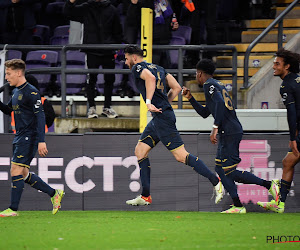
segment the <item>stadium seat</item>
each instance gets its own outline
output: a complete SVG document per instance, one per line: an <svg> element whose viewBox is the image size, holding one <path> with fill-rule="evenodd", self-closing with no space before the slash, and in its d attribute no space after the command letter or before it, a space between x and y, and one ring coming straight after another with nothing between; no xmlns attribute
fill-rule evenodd
<svg viewBox="0 0 300 250"><path fill-rule="evenodd" d="M66 77L66 90L67 94L76 94L80 92L84 86L86 82L86 74L67 74ZM80 69L85 69L85 53L78 51L68 51L66 54L66 61L67 65L66 66L67 68ZM61 84L61 75L57 75L57 83L60 88Z"/></svg>
<svg viewBox="0 0 300 250"><path fill-rule="evenodd" d="M192 31L192 28L189 26L180 25L178 29L176 31L172 31L172 36L179 37L183 37L185 39L185 43L188 44L190 44Z"/></svg>
<svg viewBox="0 0 300 250"><path fill-rule="evenodd" d="M8 60L15 59L22 59L22 52L17 50L8 50L6 55L6 59Z"/></svg>
<svg viewBox="0 0 300 250"><path fill-rule="evenodd" d="M26 67L27 69L40 68L46 68L57 65L58 57L58 52L54 51L42 50L38 50L40 51L32 51L28 52L26 59ZM48 84L51 84L51 74L31 74L34 75L39 83L39 85L41 93L44 93L48 86Z"/></svg>
<svg viewBox="0 0 300 250"><path fill-rule="evenodd" d="M34 42L36 45L40 45L49 44L49 40L50 30L49 26L43 25L36 25L36 26L33 31L33 36Z"/></svg>
<svg viewBox="0 0 300 250"><path fill-rule="evenodd" d="M178 50L169 50L171 66L171 68L177 68L178 66ZM185 39L182 37L172 36L170 43L170 45L185 45L186 43L185 44Z"/></svg>
<svg viewBox="0 0 300 250"><path fill-rule="evenodd" d="M50 42L51 45L65 45L69 43L69 37L67 36L62 37L60 36L53 36L55 37L51 37Z"/></svg>
<svg viewBox="0 0 300 250"><path fill-rule="evenodd" d="M54 29L53 34L54 38L55 36L57 37L61 36L62 37L69 36L70 25L61 25L63 26L58 26Z"/></svg>

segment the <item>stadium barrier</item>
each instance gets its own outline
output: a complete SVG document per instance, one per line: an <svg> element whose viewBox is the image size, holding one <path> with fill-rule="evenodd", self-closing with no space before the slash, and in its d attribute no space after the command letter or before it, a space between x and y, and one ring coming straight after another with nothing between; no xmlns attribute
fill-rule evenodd
<svg viewBox="0 0 300 250"><path fill-rule="evenodd" d="M228 193L220 204L215 205L212 197L212 187L207 179L197 174L188 166L177 162L160 142L152 151L149 156L151 165L151 194L153 198L153 205L146 207L132 207L125 204L126 199L131 199L140 194L141 190L139 179L139 168L134 152L135 145L139 137L139 133L87 133L85 134L60 134L46 135L46 140L49 153L46 158L33 158L30 171L37 173L42 179L54 188L64 189L66 193L62 203L62 210L125 210L160 211L164 210L187 211L220 211L227 208L232 202ZM289 135L280 133L257 133L253 134L245 134L240 146L240 156L242 160L238 169L248 170L261 177L270 180L275 178L280 179L282 174L282 166L281 162L288 149ZM10 162L12 154L12 142L14 135L10 134L0 134L0 187L1 209L5 209L10 201ZM217 147L209 142L209 133L183 133L182 138L188 151L193 154L199 156L214 172L214 160ZM271 199L266 189L256 185L237 185L241 201L246 204L247 211L264 212L261 208L254 204L258 201L267 201ZM51 210L51 202L47 195L25 185L25 187L21 201L20 210ZM286 212L300 212L300 169L296 166L294 180L286 204Z"/></svg>

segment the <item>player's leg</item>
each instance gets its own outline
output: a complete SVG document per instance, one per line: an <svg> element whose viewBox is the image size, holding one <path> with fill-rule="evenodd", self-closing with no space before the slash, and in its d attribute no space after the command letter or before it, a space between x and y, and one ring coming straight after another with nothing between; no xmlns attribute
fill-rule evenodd
<svg viewBox="0 0 300 250"><path fill-rule="evenodd" d="M275 200L279 201L279 192L280 194L278 180L269 181L262 179L247 171L241 171L236 168L240 161L239 154L239 145L242 138L242 134L238 134L236 135L224 136L224 150L227 151L227 156L222 160L227 161L231 161L231 166L227 166L227 169L224 169L227 174L226 175L231 179L236 182L247 184L254 184L262 186L268 189L271 194Z"/></svg>
<svg viewBox="0 0 300 250"><path fill-rule="evenodd" d="M36 153L38 148L38 142L36 141L29 145L28 146L27 151L26 155L27 153L28 158L26 162L27 166L27 169L23 173L24 182L31 186L32 187L47 194L51 197L51 201L53 205L53 208L52 213L55 214L61 206L61 201L64 195L64 191L62 190L56 190L51 187L40 178L39 176L32 172L29 172L29 165Z"/></svg>
<svg viewBox="0 0 300 250"><path fill-rule="evenodd" d="M12 163L10 172L11 174L12 183L11 188L11 203L8 209L5 210L0 213L0 216L3 217L17 216L18 214L17 212L24 187L23 172L24 167Z"/></svg>
<svg viewBox="0 0 300 250"><path fill-rule="evenodd" d="M152 199L150 193L150 177L151 171L150 162L148 156L149 151L160 141L156 135L154 126L151 121L146 127L139 140L136 146L135 150L135 154L137 158L140 169L140 176L142 187L142 193L134 199L126 201L126 204L135 206L140 205L148 205L152 203Z"/></svg>
<svg viewBox="0 0 300 250"><path fill-rule="evenodd" d="M290 189L293 178L295 165L300 161L300 158L295 156L292 152L288 152L286 156L284 158L282 162L283 166L283 171L280 188L280 200L278 203L276 200L272 200L269 202L258 202L257 204L267 210L270 210L277 213L283 213L285 208L285 202Z"/></svg>
<svg viewBox="0 0 300 250"><path fill-rule="evenodd" d="M226 136L219 135L219 139L217 152L215 162L215 169L221 179L222 183L227 191L228 191L233 201L233 206L229 209L222 212L223 213L246 213L246 210L242 204L239 198L238 192L237 191L237 187L233 179L227 177L226 173L228 173L223 169L230 170L231 170L237 167L235 166L240 162L238 147L237 148L236 146L237 150L228 150L227 147L226 140Z"/></svg>
<svg viewBox="0 0 300 250"><path fill-rule="evenodd" d="M290 190L291 185L293 180L294 172L294 168L296 164L300 161L300 158L295 156L292 152L288 152L288 153L284 158L282 162L283 166L283 171L282 175L280 191L281 194L280 201L284 203Z"/></svg>

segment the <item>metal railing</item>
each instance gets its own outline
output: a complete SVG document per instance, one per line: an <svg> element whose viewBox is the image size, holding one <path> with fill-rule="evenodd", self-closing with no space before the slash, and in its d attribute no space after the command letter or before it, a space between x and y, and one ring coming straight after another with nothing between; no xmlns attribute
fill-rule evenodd
<svg viewBox="0 0 300 250"><path fill-rule="evenodd" d="M245 53L244 62L244 77L243 88L247 88L251 85L248 82L248 76L249 78L248 70L250 53L257 43L265 37L269 31L275 27L278 23L278 49L282 48L283 40L283 19L294 7L299 1L300 0L294 0L274 21L253 41L248 47Z"/></svg>
<svg viewBox="0 0 300 250"><path fill-rule="evenodd" d="M6 45L6 50L13 49L25 51L34 50L57 50L61 51L61 67L39 68L30 69L25 72L28 72L38 74L40 73L61 74L61 117L66 118L66 74L91 73L115 73L130 74L130 69L68 69L66 61L66 52L69 50L75 50L84 49L85 51L89 50L106 49L112 50L123 49L128 45L124 44L117 44L95 45L91 44L89 45L86 44L82 45L49 46L37 45ZM232 51L232 70L216 70L215 74L228 74L232 75L232 97L234 106L237 107L237 51L235 46L229 45L153 45L153 50L178 50L178 69L166 69L170 73L175 73L178 77L178 81L182 87L183 81L183 74L195 75L195 69L183 69L183 56L185 50L210 51ZM178 95L178 108L182 109L182 96ZM4 45L0 45L0 49L4 49Z"/></svg>

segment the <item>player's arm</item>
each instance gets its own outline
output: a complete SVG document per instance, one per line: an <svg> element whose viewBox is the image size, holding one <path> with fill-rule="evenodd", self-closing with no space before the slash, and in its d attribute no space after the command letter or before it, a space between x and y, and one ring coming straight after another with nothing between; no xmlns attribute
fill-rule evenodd
<svg viewBox="0 0 300 250"><path fill-rule="evenodd" d="M12 104L11 99L8 104L5 104L0 101L0 109L4 114L9 115L10 115L13 110L12 108Z"/></svg>
<svg viewBox="0 0 300 250"><path fill-rule="evenodd" d="M33 112L37 119L38 141L38 149L39 155L43 157L47 155L48 152L47 147L45 141L45 116L42 103L41 102L40 94L38 92L37 94L31 93L30 97L31 97L32 102L33 106Z"/></svg>
<svg viewBox="0 0 300 250"><path fill-rule="evenodd" d="M299 157L299 152L297 146L296 140L297 126L297 122L296 107L294 102L287 105L286 104L287 112L287 116L289 129L290 139L289 146L292 150L293 154L297 157Z"/></svg>
<svg viewBox="0 0 300 250"><path fill-rule="evenodd" d="M280 93L282 97L282 100L287 110L287 117L289 129L290 139L289 146L292 150L293 154L297 157L299 157L299 152L297 148L296 138L297 128L297 117L296 110L295 101L293 93L293 89L287 86L286 86L280 90Z"/></svg>
<svg viewBox="0 0 300 250"><path fill-rule="evenodd" d="M151 102L152 99L156 88L156 79L154 75L147 69L145 67L140 74L140 78L144 80L145 81L146 93L146 103L147 107L150 112L162 112L160 107L159 109L154 106Z"/></svg>
<svg viewBox="0 0 300 250"><path fill-rule="evenodd" d="M206 118L211 114L208 108L203 106L195 100L192 94L191 93L190 89L189 89L184 86L183 85L182 94L182 95L188 99L197 113L204 118Z"/></svg>
<svg viewBox="0 0 300 250"><path fill-rule="evenodd" d="M217 140L218 128L222 121L224 117L225 109L225 103L223 97L218 89L212 84L206 84L202 87L204 88L204 92L210 96L212 100L215 104L215 109L213 114L214 120L215 118L212 130L210 136L210 140L212 144L216 144L217 142Z"/></svg>
<svg viewBox="0 0 300 250"><path fill-rule="evenodd" d="M171 74L167 74L166 77L167 83L170 88L170 89L167 95L168 97L168 101L171 103L174 99L181 91L182 90L181 87L177 81Z"/></svg>

